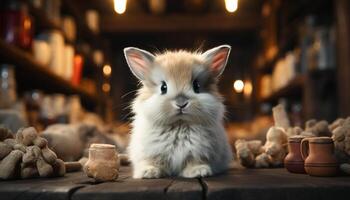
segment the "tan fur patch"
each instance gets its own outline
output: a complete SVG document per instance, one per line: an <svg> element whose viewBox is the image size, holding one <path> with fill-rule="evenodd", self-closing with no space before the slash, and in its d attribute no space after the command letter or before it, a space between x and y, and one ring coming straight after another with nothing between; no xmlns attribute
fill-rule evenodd
<svg viewBox="0 0 350 200"><path fill-rule="evenodd" d="M191 53L186 51L170 52L171 51L167 52L163 53L165 54L158 55L156 56L155 63L163 69L166 74L167 77L172 81L173 81L178 89L182 89L187 86L189 82L191 82L193 67L203 64L203 62L198 54Z"/></svg>
<svg viewBox="0 0 350 200"><path fill-rule="evenodd" d="M144 101L151 97L153 93L152 92L150 88L146 87L143 87L139 89L138 93L138 97L137 97L140 101Z"/></svg>

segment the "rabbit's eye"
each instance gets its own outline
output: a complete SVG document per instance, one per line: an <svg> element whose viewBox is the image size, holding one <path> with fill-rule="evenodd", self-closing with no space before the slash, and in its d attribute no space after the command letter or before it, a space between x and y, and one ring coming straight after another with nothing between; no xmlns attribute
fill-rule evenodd
<svg viewBox="0 0 350 200"><path fill-rule="evenodd" d="M193 83L193 89L195 93L199 93L200 91L199 92L200 88L200 85L198 81L199 80L194 80Z"/></svg>
<svg viewBox="0 0 350 200"><path fill-rule="evenodd" d="M163 81L162 80L161 89L161 93L162 95L167 93L167 84Z"/></svg>

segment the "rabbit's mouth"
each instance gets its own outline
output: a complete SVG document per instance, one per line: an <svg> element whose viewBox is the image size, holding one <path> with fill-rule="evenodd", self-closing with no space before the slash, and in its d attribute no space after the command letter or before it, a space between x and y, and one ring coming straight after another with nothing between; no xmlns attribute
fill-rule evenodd
<svg viewBox="0 0 350 200"><path fill-rule="evenodd" d="M191 116L189 112L185 110L177 110L177 113L174 115L173 120L177 121L179 120L183 121L187 121L187 122L191 120Z"/></svg>
<svg viewBox="0 0 350 200"><path fill-rule="evenodd" d="M176 116L177 115L178 116L190 114L188 112L187 113L185 109L178 109L177 112Z"/></svg>

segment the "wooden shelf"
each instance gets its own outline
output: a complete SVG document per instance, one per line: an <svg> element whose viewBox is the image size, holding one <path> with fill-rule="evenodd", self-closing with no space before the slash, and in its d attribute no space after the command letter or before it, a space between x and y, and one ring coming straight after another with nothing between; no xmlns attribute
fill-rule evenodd
<svg viewBox="0 0 350 200"><path fill-rule="evenodd" d="M285 37L280 37L278 43L278 52L276 56L272 60L268 61L262 66L257 69L263 73L271 73L277 61L285 56L287 52L293 50L298 40L298 27L303 24L307 15L318 11L331 6L327 0L323 0L317 1L306 0L301 2L295 10L292 15L291 20L289 20L286 26L281 28L282 34Z"/></svg>
<svg viewBox="0 0 350 200"><path fill-rule="evenodd" d="M258 70L262 73L272 73L273 70L277 62L285 56L288 52L293 51L294 47L293 42L295 40L295 36L290 36L292 37L287 37L286 42L280 42L278 43L283 43L277 48L279 48L278 52L275 57L271 60L270 61L266 61L262 66L258 67Z"/></svg>
<svg viewBox="0 0 350 200"><path fill-rule="evenodd" d="M274 92L270 95L266 97L262 97L257 100L261 103L270 102L274 102L283 97L286 97L291 96L295 94L301 93L301 91L304 85L306 79L306 75L297 75L296 77L289 82L289 84Z"/></svg>
<svg viewBox="0 0 350 200"><path fill-rule="evenodd" d="M63 7L68 10L68 11L74 18L75 19L78 31L77 35L78 35L84 39L90 44L96 48L102 48L102 42L101 44L102 39L99 35L99 34L93 32L87 25L85 21L85 17L72 1L68 0L67 1L63 0ZM28 3L28 6L30 14L35 18L34 23L39 29L58 30L62 32L64 34L61 26L57 23L56 23L49 18L48 17L44 10L39 8L34 7L31 3ZM69 41L66 37L64 42L75 45L73 41Z"/></svg>
<svg viewBox="0 0 350 200"><path fill-rule="evenodd" d="M74 45L73 41L68 40L65 35L60 25L49 18L43 9L38 8L34 7L31 3L28 3L28 6L30 15L32 15L34 19L34 23L35 29L36 27L39 31L40 32L44 30L56 30L62 32L66 44L69 44Z"/></svg>
<svg viewBox="0 0 350 200"><path fill-rule="evenodd" d="M0 58L2 63L6 63L14 65L16 69L15 71L16 75L17 82L19 82L18 87L26 90L29 89L40 89L46 91L44 92L53 93L76 94L80 96L82 100L90 104L96 105L100 99L96 95L90 93L82 87L72 85L71 82L57 75L50 71L49 66L45 66L39 63L34 59L32 55L12 45L7 44L2 40L0 40Z"/></svg>
<svg viewBox="0 0 350 200"><path fill-rule="evenodd" d="M78 53L84 56L84 70L95 73L98 73L98 66L93 62L92 55L87 55L80 51L76 44L72 41L70 41L66 38L62 29L60 26L49 18L48 17L44 10L39 8L34 7L31 3L28 3L28 6L30 14L34 17L34 21L35 25L39 28L40 32L42 30L57 30L61 32L65 38L65 43L73 46L77 54ZM95 37L90 35L94 34L89 30L85 30L89 32L90 38ZM85 29L89 29L86 26Z"/></svg>

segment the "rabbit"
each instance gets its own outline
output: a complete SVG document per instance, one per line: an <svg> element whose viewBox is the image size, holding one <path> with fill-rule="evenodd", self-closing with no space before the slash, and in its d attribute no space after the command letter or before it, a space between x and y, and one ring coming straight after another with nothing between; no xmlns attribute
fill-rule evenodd
<svg viewBox="0 0 350 200"><path fill-rule="evenodd" d="M222 45L202 53L198 52L178 51L169 51L156 55L138 48L130 47L124 49L124 54L128 65L132 73L139 79L142 84L132 104L132 111L134 115L132 121L131 138L128 148L129 158L133 167L133 178L137 179L144 178L158 178L170 176L178 176L188 178L211 176L226 171L233 158L231 147L228 141L223 124L224 111L223 98L218 94L217 82L225 67L228 59L231 47L227 45Z"/></svg>

